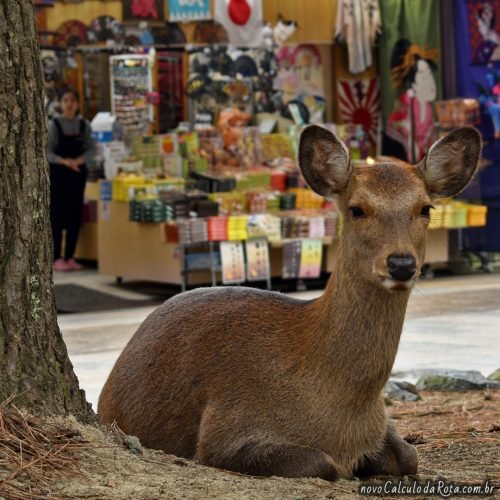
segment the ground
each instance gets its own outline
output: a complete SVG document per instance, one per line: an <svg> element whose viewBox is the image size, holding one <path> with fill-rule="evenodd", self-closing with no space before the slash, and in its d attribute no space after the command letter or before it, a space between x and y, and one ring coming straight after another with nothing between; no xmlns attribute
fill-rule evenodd
<svg viewBox="0 0 500 500"><path fill-rule="evenodd" d="M118 432L106 427L85 426L72 419L55 418L39 424L50 429L57 440L66 435L72 444L59 453L62 466L52 473L42 458L33 466L25 459L23 472L7 483L1 483L3 479L19 470L19 465L8 464L0 446L0 494L9 499L46 498L161 499L286 499L295 500L364 498L358 493L361 482L354 480L341 480L334 483L313 479L255 478L207 467L157 451L145 450L143 454L134 454L123 445ZM486 481L500 488L500 391L479 391L459 393L422 392L422 400L417 402L393 402L387 408L387 413L394 419L401 434L417 446L420 461L418 480L423 483L428 479L470 484L478 484ZM0 445L7 442L2 434L3 423L0 427ZM373 482L382 485L383 477ZM391 498L408 498L407 494ZM425 494L414 498L429 498ZM459 495L451 498L467 498Z"/></svg>

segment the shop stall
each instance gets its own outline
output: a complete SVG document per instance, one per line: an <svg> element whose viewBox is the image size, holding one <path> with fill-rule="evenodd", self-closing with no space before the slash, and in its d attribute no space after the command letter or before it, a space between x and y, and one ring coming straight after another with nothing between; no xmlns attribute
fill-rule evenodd
<svg viewBox="0 0 500 500"><path fill-rule="evenodd" d="M147 11L120 1L56 4L44 13L44 41L48 67L53 66L51 89L71 81L81 90L81 110L92 123L97 144L96 169L101 179L88 188L87 214L76 256L98 261L99 272L121 279L153 280L182 286L260 281L271 287L273 278L303 280L320 277L332 270L337 244L342 235L342 221L333 200L324 199L308 189L298 170L295 153L300 132L309 123L321 124L336 133L348 146L353 160L366 165L383 155L415 163L421 160L434 140L454 126L481 125L481 102L444 93L438 28L434 21L442 15L437 1L418 12L409 4L395 19L386 2L366 1L371 17L348 20L346 2L316 1L314 9L304 0L251 2L254 7L241 23L219 7L225 0L192 3L169 1ZM455 200L443 200L434 209L426 255L426 270L448 265L449 243L458 233L463 248L463 229L484 227L489 213L479 198L468 196ZM365 27L365 38L358 42L360 23ZM417 16L419 23L408 23L409 14ZM423 87L420 71L428 76ZM395 30L383 32L384 23Z"/></svg>

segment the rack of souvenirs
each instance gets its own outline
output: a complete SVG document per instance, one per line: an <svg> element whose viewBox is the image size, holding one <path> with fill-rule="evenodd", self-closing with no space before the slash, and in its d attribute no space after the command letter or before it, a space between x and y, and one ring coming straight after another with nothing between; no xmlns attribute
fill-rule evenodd
<svg viewBox="0 0 500 500"><path fill-rule="evenodd" d="M213 132L178 131L166 134L134 137L129 148L117 142L101 143L107 179L100 181L99 270L107 274L135 279L150 279L186 285L188 273L190 284L216 282L220 272L224 283L242 282L252 275L263 277L280 276L287 279L318 278L322 271L331 271L337 242L342 230L342 220L333 201L321 197L307 187L294 159L294 153L300 128L294 126L290 133L260 133L257 127L238 127L230 145L224 146L224 136ZM435 263L447 261L448 242L447 229L485 225L486 207L473 205L454 200L446 200L433 210L430 227L435 230L435 249L428 252ZM259 252L268 251L267 273L255 271L265 260L253 260L248 255L260 254L253 247L260 240ZM127 253L119 252L119 245L127 245ZM205 278L192 276L206 272Z"/></svg>
<svg viewBox="0 0 500 500"><path fill-rule="evenodd" d="M221 135L182 131L160 135L134 137L129 153L119 142L102 143L106 163L105 170L111 178L100 183L100 198L104 201L130 202L129 220L135 222L164 222L176 227L194 218L207 218L206 223L218 217L227 223L234 217L245 217L265 214L281 221L283 239L287 237L287 220L292 219L323 217L325 213L336 215L333 203L316 194L307 187L294 160L294 146L299 130L294 128L291 134L260 134L255 127L239 128L237 141L229 148L223 146ZM450 229L485 225L486 207L453 200L448 200L437 205L432 214L430 227Z"/></svg>

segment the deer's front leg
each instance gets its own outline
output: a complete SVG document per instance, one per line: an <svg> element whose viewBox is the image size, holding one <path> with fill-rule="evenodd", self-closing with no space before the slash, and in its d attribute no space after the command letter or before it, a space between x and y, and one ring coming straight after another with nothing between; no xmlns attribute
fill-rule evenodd
<svg viewBox="0 0 500 500"><path fill-rule="evenodd" d="M418 455L415 447L411 445L401 438L392 424L388 423L386 435L381 449L376 453L372 455L364 457L360 465L354 472L354 476L361 477L380 475L400 476L416 474L418 469Z"/></svg>

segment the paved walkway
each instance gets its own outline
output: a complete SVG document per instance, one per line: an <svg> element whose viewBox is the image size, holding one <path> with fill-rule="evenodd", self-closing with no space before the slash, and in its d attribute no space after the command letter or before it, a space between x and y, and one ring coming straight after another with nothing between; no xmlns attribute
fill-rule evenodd
<svg viewBox="0 0 500 500"><path fill-rule="evenodd" d="M477 275L436 279L419 283L412 294L398 354L395 362L394 371L403 372L424 368L446 368L478 370L487 375L500 366L500 273L488 275ZM86 390L88 400L95 408L100 390L117 357L140 323L154 308L148 307L98 313L86 313L59 316L59 322L69 353L82 388ZM103 277L94 272L88 272L78 277L78 283L108 292L117 289L111 286L112 278ZM322 292L303 292L292 295L302 298L312 298ZM138 295L120 292L126 298L139 298ZM63 279L75 280L74 274ZM411 380L412 376L407 374L406 379Z"/></svg>

